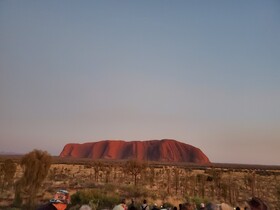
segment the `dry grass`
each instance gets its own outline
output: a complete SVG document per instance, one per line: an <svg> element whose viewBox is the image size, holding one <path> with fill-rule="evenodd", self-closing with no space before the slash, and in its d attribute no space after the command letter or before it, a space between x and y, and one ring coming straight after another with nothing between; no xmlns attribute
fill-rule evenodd
<svg viewBox="0 0 280 210"><path fill-rule="evenodd" d="M189 199L211 200L220 203L225 202L234 205L243 205L246 200L254 194L266 200L273 209L277 209L280 203L280 166L272 166L233 164L215 164L201 165L182 163L165 163L147 162L148 167L142 173L137 176L137 185L135 188L133 177L129 175L125 169L125 161L101 161L102 165L98 172L95 172L93 161L88 159L71 159L54 157L52 165L47 178L42 185L41 191L38 196L38 201L43 202L51 198L53 194L57 189L62 188L68 189L72 195L81 189L97 189L127 197L128 198L135 197L139 203L144 197L148 198L150 204L156 203L160 206L164 203L169 203L176 205ZM9 206L12 202L14 194L13 185L4 192L0 194L0 206ZM0 156L0 162L7 158L12 158L17 164L22 156ZM22 169L18 164L15 180L22 176Z"/></svg>

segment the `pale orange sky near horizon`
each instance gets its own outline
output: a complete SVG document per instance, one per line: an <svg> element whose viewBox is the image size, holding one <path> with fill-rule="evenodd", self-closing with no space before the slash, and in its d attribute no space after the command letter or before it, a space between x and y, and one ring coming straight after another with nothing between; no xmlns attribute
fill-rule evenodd
<svg viewBox="0 0 280 210"><path fill-rule="evenodd" d="M46 150L53 155L59 155L65 144L117 139L129 141L136 140L173 139L198 147L207 155L212 162L280 165L280 26L280 1L213 1L209 2L193 1L96 1L15 1L1 0L0 5L0 153L26 153L36 149Z"/></svg>

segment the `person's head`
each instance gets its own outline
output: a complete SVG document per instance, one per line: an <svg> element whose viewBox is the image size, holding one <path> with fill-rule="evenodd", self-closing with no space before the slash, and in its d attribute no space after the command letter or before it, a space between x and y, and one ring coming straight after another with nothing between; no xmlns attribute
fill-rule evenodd
<svg viewBox="0 0 280 210"><path fill-rule="evenodd" d="M121 203L122 204L126 204L126 199L125 198L121 198L120 204Z"/></svg>
<svg viewBox="0 0 280 210"><path fill-rule="evenodd" d="M52 202L52 205L56 207L58 210L62 210L66 209L67 206L70 202L70 196L68 191L66 190L58 190L55 194L53 198L50 201L51 204Z"/></svg>
<svg viewBox="0 0 280 210"><path fill-rule="evenodd" d="M185 203L181 205L181 210L193 210L194 209L193 206L189 203Z"/></svg>
<svg viewBox="0 0 280 210"><path fill-rule="evenodd" d="M145 198L143 201L143 204L146 204L147 202L147 200Z"/></svg>
<svg viewBox="0 0 280 210"><path fill-rule="evenodd" d="M52 203L56 203L69 204L70 202L70 196L68 191L66 190L58 190L55 194L53 198L49 201Z"/></svg>
<svg viewBox="0 0 280 210"><path fill-rule="evenodd" d="M179 210L183 209L182 208L182 203L180 203L179 206Z"/></svg>
<svg viewBox="0 0 280 210"><path fill-rule="evenodd" d="M203 203L201 203L200 206L201 209L204 209L205 208L205 204Z"/></svg>
<svg viewBox="0 0 280 210"><path fill-rule="evenodd" d="M92 210L92 208L88 205L82 205L79 210Z"/></svg>
<svg viewBox="0 0 280 210"><path fill-rule="evenodd" d="M252 197L254 198L251 198L248 202L250 209L251 210L269 210L269 208L261 199L257 197Z"/></svg>
<svg viewBox="0 0 280 210"><path fill-rule="evenodd" d="M210 203L209 203L205 206L205 210L218 210L219 208L216 204Z"/></svg>
<svg viewBox="0 0 280 210"><path fill-rule="evenodd" d="M236 210L240 210L240 207L237 206L235 209Z"/></svg>

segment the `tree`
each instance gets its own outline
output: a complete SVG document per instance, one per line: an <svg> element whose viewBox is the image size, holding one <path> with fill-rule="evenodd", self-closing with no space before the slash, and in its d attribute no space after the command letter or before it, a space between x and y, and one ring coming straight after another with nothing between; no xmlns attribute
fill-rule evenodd
<svg viewBox="0 0 280 210"><path fill-rule="evenodd" d="M207 172L209 175L209 177L207 177L207 180L209 180L213 181L213 185L211 186L212 192L212 197L214 197L216 191L216 195L219 197L220 197L221 189L222 173L221 171L214 168L213 168L211 169Z"/></svg>
<svg viewBox="0 0 280 210"><path fill-rule="evenodd" d="M104 167L105 167L104 163L101 163L103 162L97 160L97 161L92 162L92 166L94 170L95 181L98 182L99 174L99 172L103 171Z"/></svg>
<svg viewBox="0 0 280 210"><path fill-rule="evenodd" d="M137 178L141 173L141 172L147 168L146 164L136 160L128 160L125 166L125 170L126 169L128 174L132 175L134 179L134 184L136 187L137 183Z"/></svg>
<svg viewBox="0 0 280 210"><path fill-rule="evenodd" d="M254 171L253 172L246 175L245 175L244 179L245 183L245 185L249 186L249 187L251 190L251 196L254 196L255 194L256 179L256 175Z"/></svg>
<svg viewBox="0 0 280 210"><path fill-rule="evenodd" d="M12 159L6 159L2 165L1 166L1 172L2 193L4 189L4 188L9 185L13 182L13 180L16 170L16 165L13 161Z"/></svg>
<svg viewBox="0 0 280 210"><path fill-rule="evenodd" d="M280 203L280 185L279 183L276 187L276 192L277 204L279 207Z"/></svg>
<svg viewBox="0 0 280 210"><path fill-rule="evenodd" d="M156 179L156 175L155 168L153 167L148 168L150 169L149 174L148 172L149 178L149 182L150 186L153 186L154 184L154 180Z"/></svg>
<svg viewBox="0 0 280 210"><path fill-rule="evenodd" d="M170 192L170 187L171 177L171 173L169 168L165 168L167 169L165 170L167 175L166 183L167 189L167 193L169 196Z"/></svg>
<svg viewBox="0 0 280 210"><path fill-rule="evenodd" d="M174 168L173 170L174 174L174 178L175 190L175 194L176 196L178 191L180 179L180 170L178 168Z"/></svg>
<svg viewBox="0 0 280 210"><path fill-rule="evenodd" d="M23 156L23 157L20 164L23 169L23 175L16 183L15 196L14 205L17 206L21 206L22 204L22 198L27 195L27 200L26 205L27 209L34 209L35 205L35 201L36 195L42 183L48 174L48 171L51 165L51 161L52 159L51 157L47 152L39 150L33 150L33 151Z"/></svg>
<svg viewBox="0 0 280 210"><path fill-rule="evenodd" d="M190 181L192 181L191 178L191 170L189 169L185 169L184 176L182 178L182 183L181 190L182 195L189 194L191 194L191 190L192 190L191 184L194 184Z"/></svg>
<svg viewBox="0 0 280 210"><path fill-rule="evenodd" d="M205 197L205 188L207 177L206 175L202 174L197 174L196 177L196 182L198 187L198 191L199 195L203 198Z"/></svg>

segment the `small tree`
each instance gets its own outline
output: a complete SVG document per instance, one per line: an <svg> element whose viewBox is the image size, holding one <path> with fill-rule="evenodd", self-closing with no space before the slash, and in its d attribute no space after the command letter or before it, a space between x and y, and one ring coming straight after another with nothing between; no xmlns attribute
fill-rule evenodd
<svg viewBox="0 0 280 210"><path fill-rule="evenodd" d="M171 173L169 168L166 168L165 173L166 171L166 177L167 175L166 179L167 193L169 196L170 192L170 187L171 177Z"/></svg>
<svg viewBox="0 0 280 210"><path fill-rule="evenodd" d="M105 183L109 183L110 181L110 176L112 172L112 168L113 168L111 164L108 164L105 168Z"/></svg>
<svg viewBox="0 0 280 210"><path fill-rule="evenodd" d="M94 170L95 181L98 182L99 178L99 172L103 171L105 166L103 162L97 160L93 162L92 161L92 166Z"/></svg>
<svg viewBox="0 0 280 210"><path fill-rule="evenodd" d="M276 192L277 204L279 207L280 203L280 185L279 183L276 187Z"/></svg>
<svg viewBox="0 0 280 210"><path fill-rule="evenodd" d="M23 156L23 157L20 164L23 169L23 175L16 183L15 195L15 199L14 202L15 206L21 206L22 204L22 199L23 195L28 195L26 205L27 209L34 209L35 205L35 201L36 195L42 183L48 174L48 171L51 165L51 156L46 152L38 150L33 150L33 151Z"/></svg>
<svg viewBox="0 0 280 210"><path fill-rule="evenodd" d="M249 186L249 187L251 190L251 196L254 196L255 194L256 179L256 175L254 171L253 172L246 175L245 175L244 179L245 183L245 185Z"/></svg>
<svg viewBox="0 0 280 210"><path fill-rule="evenodd" d="M222 174L222 172L221 171L214 168L211 169L206 173L209 174L209 177L207 177L207 180L211 180L211 182L213 181L212 186L211 184L212 195L213 199L215 194L216 194L216 196L220 197L221 191Z"/></svg>
<svg viewBox="0 0 280 210"><path fill-rule="evenodd" d="M137 183L137 177L141 174L142 170L146 169L146 164L136 160L128 160L125 166L125 171L126 169L127 173L132 175L134 179L134 184L136 187Z"/></svg>
<svg viewBox="0 0 280 210"><path fill-rule="evenodd" d="M10 184L14 181L13 180L16 170L16 165L13 161L12 159L6 159L1 167L2 174L1 178L2 184L2 193L4 189L7 186L12 185Z"/></svg>
<svg viewBox="0 0 280 210"><path fill-rule="evenodd" d="M178 168L174 168L173 170L174 176L175 191L175 195L177 195L178 190L180 181L180 170Z"/></svg>
<svg viewBox="0 0 280 210"><path fill-rule="evenodd" d="M198 191L199 195L203 198L205 197L205 187L207 178L208 177L203 174L197 174L196 177L196 182L198 187Z"/></svg>

